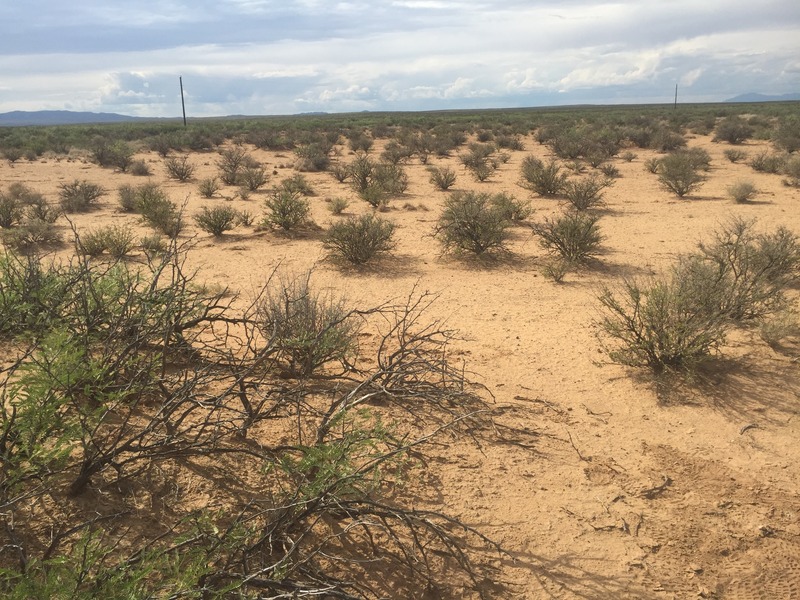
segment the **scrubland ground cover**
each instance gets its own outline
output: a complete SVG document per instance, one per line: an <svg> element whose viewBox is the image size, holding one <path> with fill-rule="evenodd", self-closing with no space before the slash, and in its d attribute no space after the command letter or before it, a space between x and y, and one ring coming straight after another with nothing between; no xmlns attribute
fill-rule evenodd
<svg viewBox="0 0 800 600"><path fill-rule="evenodd" d="M761 104L346 115L154 124L0 130L0 182L2 397L0 416L0 589L6 597L513 598L790 598L800 584L799 482L800 478L797 282L800 272L797 104Z"/></svg>

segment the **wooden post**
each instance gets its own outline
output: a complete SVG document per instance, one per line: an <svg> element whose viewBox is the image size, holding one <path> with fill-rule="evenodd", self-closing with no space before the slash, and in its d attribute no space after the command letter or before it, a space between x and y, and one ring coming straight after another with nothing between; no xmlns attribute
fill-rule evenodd
<svg viewBox="0 0 800 600"><path fill-rule="evenodd" d="M678 88L678 84L676 82L675 90L674 109L677 109Z"/></svg>
<svg viewBox="0 0 800 600"><path fill-rule="evenodd" d="M179 79L181 95L182 108L183 114L183 122L185 128L187 125L185 105L183 88L182 81L182 76L180 76Z"/></svg>

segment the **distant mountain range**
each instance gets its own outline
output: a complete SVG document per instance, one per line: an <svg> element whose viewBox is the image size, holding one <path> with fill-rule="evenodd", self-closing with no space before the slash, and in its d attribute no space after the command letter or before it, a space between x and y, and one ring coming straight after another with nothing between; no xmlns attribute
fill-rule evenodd
<svg viewBox="0 0 800 600"><path fill-rule="evenodd" d="M39 126L56 125L114 123L153 120L145 118L128 116L114 113L79 112L63 110L55 110L51 111L16 111L4 113L0 113L0 126L30 126L35 125Z"/></svg>
<svg viewBox="0 0 800 600"><path fill-rule="evenodd" d="M768 95L757 93L747 93L725 100L725 102L751 103L781 101L800 101L800 93L794 93L779 95Z"/></svg>
<svg viewBox="0 0 800 600"><path fill-rule="evenodd" d="M23 126L40 126L82 124L94 124L151 121L166 121L175 119L139 117L130 116L114 113L80 112L64 110L54 110L50 111L14 111L0 114L0 127ZM747 93L725 100L726 103L749 103L783 101L800 101L800 93L795 93L779 95L768 95L757 93ZM310 112L303 115L317 115L328 114L322 112Z"/></svg>

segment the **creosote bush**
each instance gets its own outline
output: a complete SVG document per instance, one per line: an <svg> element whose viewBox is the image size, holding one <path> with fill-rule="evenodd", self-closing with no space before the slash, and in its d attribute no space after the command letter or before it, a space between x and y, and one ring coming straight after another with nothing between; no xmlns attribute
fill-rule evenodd
<svg viewBox="0 0 800 600"><path fill-rule="evenodd" d="M216 237L220 237L227 231L234 229L240 220L240 212L228 205L210 207L206 206L201 207L200 212L194 215L194 221L200 229Z"/></svg>
<svg viewBox="0 0 800 600"><path fill-rule="evenodd" d="M198 184L198 190L202 197L209 199L213 197L220 189L220 185L219 180L215 177L211 177L202 179Z"/></svg>
<svg viewBox="0 0 800 600"><path fill-rule="evenodd" d="M711 241L700 244L697 252L681 257L667 274L646 282L626 281L619 290L605 289L599 298L605 312L599 323L601 331L613 342L606 350L611 361L626 365L649 368L658 374L666 370L691 371L719 349L732 327L750 321L768 319L785 311L787 307L785 291L800 278L800 247L796 236L782 227L770 233L754 232L754 221L734 219L713 234Z"/></svg>
<svg viewBox="0 0 800 600"><path fill-rule="evenodd" d="M737 149L726 149L723 153L726 158L732 163L735 163L743 161L748 157L747 153L741 150Z"/></svg>
<svg viewBox="0 0 800 600"><path fill-rule="evenodd" d="M658 168L658 179L663 188L673 193L679 197L683 197L699 188L706 179L698 172L697 159L687 152L676 152L661 158Z"/></svg>
<svg viewBox="0 0 800 600"><path fill-rule="evenodd" d="M177 181L184 182L191 180L194 174L195 166L189 162L189 157L185 155L178 157L173 156L167 157L163 162L169 176Z"/></svg>
<svg viewBox="0 0 800 600"><path fill-rule="evenodd" d="M344 372L350 370L357 353L357 339L360 323L357 312L349 309L345 300L328 291L317 291L311 284L311 271L304 274L292 276L288 275L274 276L265 290L265 294L257 308L257 319L264 338L270 340L279 360L283 362L291 375L297 377L308 377L329 363L338 363Z"/></svg>
<svg viewBox="0 0 800 600"><path fill-rule="evenodd" d="M600 217L583 212L569 212L553 218L546 218L542 221L531 225L534 234L539 237L541 246L550 253L556 255L573 266L585 264L599 254L602 238L597 223Z"/></svg>
<svg viewBox="0 0 800 600"><path fill-rule="evenodd" d="M753 183L749 181L739 181L727 187L727 192L730 198L739 203L746 203L753 199L757 193L757 189Z"/></svg>
<svg viewBox="0 0 800 600"><path fill-rule="evenodd" d="M562 173L558 161L552 160L546 165L540 160L532 156L526 156L523 160L521 167L521 180L519 185L524 188L545 197L555 196L560 194L567 179L567 173Z"/></svg>
<svg viewBox="0 0 800 600"><path fill-rule="evenodd" d="M449 167L438 167L432 166L427 168L430 174L429 180L438 190L446 191L454 185L457 177L455 171Z"/></svg>
<svg viewBox="0 0 800 600"><path fill-rule="evenodd" d="M563 194L571 205L579 212L604 205L603 190L612 184L612 180L593 174L585 178L567 180L563 185Z"/></svg>
<svg viewBox="0 0 800 600"><path fill-rule="evenodd" d="M95 208L98 200L106 194L105 189L100 185L86 181L75 180L74 182L59 184L59 198L62 209L66 212L85 212Z"/></svg>
<svg viewBox="0 0 800 600"><path fill-rule="evenodd" d="M325 235L323 242L330 258L343 260L354 265L363 265L381 255L389 252L395 247L394 238L395 225L391 222L372 214L365 214L357 217L350 217L342 221L332 224Z"/></svg>
<svg viewBox="0 0 800 600"><path fill-rule="evenodd" d="M267 213L264 219L265 226L277 227L286 232L294 230L309 223L310 203L297 192L286 189L278 189L273 191L264 202Z"/></svg>
<svg viewBox="0 0 800 600"><path fill-rule="evenodd" d="M487 252L505 251L510 222L507 216L507 197L497 202L491 194L474 192L456 192L445 200L443 211L434 229L434 235L442 245L444 252L468 252L477 255L482 255Z"/></svg>
<svg viewBox="0 0 800 600"><path fill-rule="evenodd" d="M135 247L135 236L130 227L122 225L109 225L87 231L76 239L76 245L79 252L88 256L95 257L99 256L106 252L115 259L120 259L128 255Z"/></svg>

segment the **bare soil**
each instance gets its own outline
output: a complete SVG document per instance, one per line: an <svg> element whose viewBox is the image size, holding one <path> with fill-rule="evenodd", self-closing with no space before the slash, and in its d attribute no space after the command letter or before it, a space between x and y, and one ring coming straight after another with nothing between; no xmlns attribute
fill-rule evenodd
<svg viewBox="0 0 800 600"><path fill-rule="evenodd" d="M732 216L758 219L758 227L767 230L783 225L800 233L800 190L783 185L780 176L756 173L747 164L730 164L722 152L731 147L697 135L688 144L706 149L713 159L706 184L683 200L663 190L642 164L657 153L639 149L633 162L613 159L622 176L609 188L599 224L605 240L599 261L557 284L539 272L547 257L525 225L514 227L509 255L486 261L442 255L432 232L447 193L435 190L424 165L415 160L405 166L410 178L409 190L381 215L397 224L396 253L363 270L343 269L326 260L321 240L324 228L341 217L331 215L326 200L340 195L351 200L345 216L372 209L327 173L305 173L317 193L311 199L315 227L292 236L242 226L217 239L196 229L190 218L187 235L196 237L189 259L203 281L236 289L246 300L278 266L296 271L313 268L315 285L346 293L353 306L367 307L407 296L414 288L439 294L429 317L445 319L465 337L454 350L495 396L497 434L492 442L478 445L466 439L436 449L431 478L409 485L436 486L432 507L449 512L501 543L509 554L500 560L496 587L487 583L486 595L520 600L598 598L723 598L735 600L800 598L800 378L795 345L769 348L753 330L738 333L696 381L657 386L647 373L607 363L597 336L598 292L626 277L646 277L663 269ZM69 216L78 232L107 223L128 223L147 234L135 215L119 212L115 189L124 183L139 184L148 179L103 169L79 156L0 165L0 188L21 181L56 202L59 184L85 178L110 190L96 212ZM226 202L261 216L264 192L243 200L228 186L212 201L201 198L195 183L169 181L161 159L155 153L138 153L152 168L156 180L190 216L202 206ZM548 159L547 148L530 139L486 183L476 183L455 157L430 160L436 166L450 165L459 172L455 188L529 195L517 185L521 160L529 154ZM253 156L267 165L273 185L292 174L293 155L250 149ZM737 204L726 196L726 187L740 179L752 180L760 192L753 203ZM217 153L191 154L196 179L216 175ZM534 221L564 209L558 200L533 197ZM742 146L751 156L769 146L764 142L752 142ZM353 160L341 147L339 161Z"/></svg>

